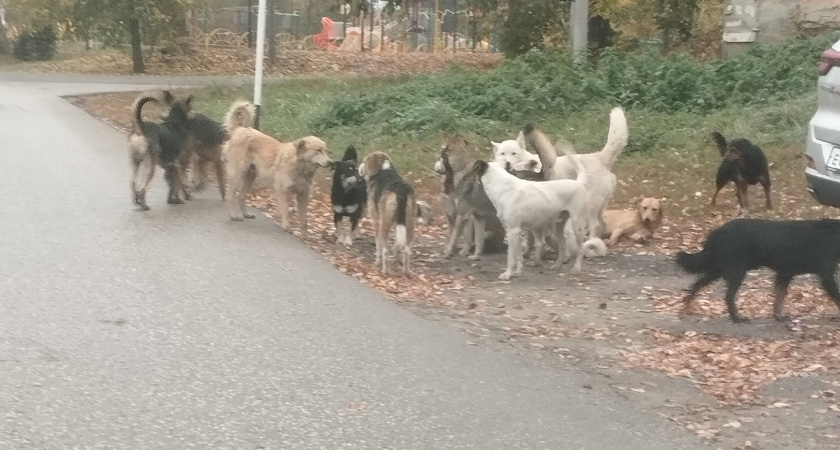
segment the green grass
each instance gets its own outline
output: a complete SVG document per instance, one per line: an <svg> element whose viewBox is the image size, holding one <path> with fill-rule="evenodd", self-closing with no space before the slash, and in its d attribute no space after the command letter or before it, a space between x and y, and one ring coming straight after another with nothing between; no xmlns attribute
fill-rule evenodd
<svg viewBox="0 0 840 450"><path fill-rule="evenodd" d="M264 88L262 129L281 140L291 140L310 134L316 134L328 143L334 157L338 157L347 145L354 144L364 153L379 150L389 153L402 171L430 174L441 142L442 132L431 130L420 132L397 130L388 123L345 125L318 130L312 124L332 107L336 99L349 94L361 95L398 87L414 81L410 78L333 80L319 79L293 79ZM687 154L696 153L716 155L708 138L709 131L718 130L729 136L746 136L763 146L788 147L801 147L804 142L806 126L816 106L815 92L791 99L744 107L729 106L706 115L687 112L668 113L639 108L627 110L631 137L630 150L624 158L643 159L657 158L657 154L674 150ZM579 111L561 116L546 115L534 118L534 122L552 138L562 137L570 141L580 152L599 150L606 138L609 111L612 104L588 105ZM464 126L458 129L486 157L490 155L490 140L497 141L514 138L523 124L517 121L499 121L471 118L467 121L450 118L444 109L436 121ZM222 118L233 100L239 97L249 98L253 95L250 88L233 89L221 87L212 87L197 92L197 109L217 118Z"/></svg>

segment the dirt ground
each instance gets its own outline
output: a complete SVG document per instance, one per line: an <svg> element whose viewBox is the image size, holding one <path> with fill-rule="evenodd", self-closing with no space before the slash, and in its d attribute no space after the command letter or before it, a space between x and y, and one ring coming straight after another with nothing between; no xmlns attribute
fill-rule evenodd
<svg viewBox="0 0 840 450"><path fill-rule="evenodd" d="M771 319L771 284L766 272L752 273L739 294L739 309L754 321L748 325L733 325L725 314L719 285L699 297L687 315L679 299L692 279L678 272L671 256L676 249L695 247L709 229L727 219L729 213L714 213L697 206L667 215L656 240L648 245L621 243L606 257L584 260L583 274L569 274L567 266L556 272L545 267L526 267L522 278L507 282L496 280L504 265L505 255L487 255L475 263L457 255L447 261L440 256L447 230L438 209L433 225L420 225L414 251L416 265L412 279L379 275L373 265L373 241L368 220L363 221L361 236L351 250L336 244L328 196L329 174L321 173L310 209L311 237L307 243L334 263L339 270L370 285L422 315L459 326L473 346L496 340L593 374L586 388L609 390L638 402L641 408L653 409L709 441L711 448L840 448L840 405L837 401L840 383L840 327L828 319L838 311L807 276L796 281L785 305L793 321L781 324ZM128 101L114 94L70 100L83 109L125 131L125 112L134 94L127 94ZM793 187L781 189L782 203L817 216L829 214L817 209ZM428 175L406 174L424 200L434 205L438 182ZM271 216L273 207L265 192L257 192L250 203ZM619 164L617 174L622 181L645 175ZM638 193L624 185L616 197L619 205ZM734 210L728 190L720 210ZM218 193L213 190L199 195L203 199L218 199ZM793 169L778 178L796 177ZM794 214L783 207L773 214Z"/></svg>

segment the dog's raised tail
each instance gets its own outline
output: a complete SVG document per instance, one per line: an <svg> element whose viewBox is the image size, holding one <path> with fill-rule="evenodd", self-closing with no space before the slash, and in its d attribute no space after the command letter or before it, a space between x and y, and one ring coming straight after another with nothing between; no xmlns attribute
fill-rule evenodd
<svg viewBox="0 0 840 450"><path fill-rule="evenodd" d="M718 148L721 157L725 156L727 152L727 142L723 135L716 131L711 133L711 136L715 143Z"/></svg>
<svg viewBox="0 0 840 450"><path fill-rule="evenodd" d="M237 100L232 105L225 117L225 126L229 133L240 127L251 128L252 129L256 112L254 105L246 100Z"/></svg>
<svg viewBox="0 0 840 450"><path fill-rule="evenodd" d="M708 262L708 255L705 250L692 254L682 251L678 252L676 256L676 264L681 268L687 272L693 274L703 273L704 272Z"/></svg>
<svg viewBox="0 0 840 450"><path fill-rule="evenodd" d="M408 198L412 191L408 185L404 184L399 184L394 187L394 192L396 196L397 204L395 221L396 225L395 230L395 249L405 249L407 244L407 231L406 227L408 207Z"/></svg>
<svg viewBox="0 0 840 450"><path fill-rule="evenodd" d="M525 137L526 143L536 149L541 163L543 173L550 174L558 156L557 151L546 136L532 124L526 124L522 130Z"/></svg>
<svg viewBox="0 0 840 450"><path fill-rule="evenodd" d="M132 106L132 110L133 114L132 119L132 127L133 125L132 133L142 135L143 131L142 125L143 121L142 116L142 109L145 104L151 102L159 102L158 97L150 93L144 93L136 98Z"/></svg>
<svg viewBox="0 0 840 450"><path fill-rule="evenodd" d="M617 159L621 152L627 145L629 138L629 131L626 117L624 109L620 107L614 107L610 114L610 123L607 141L604 147L599 153L602 162L610 169Z"/></svg>

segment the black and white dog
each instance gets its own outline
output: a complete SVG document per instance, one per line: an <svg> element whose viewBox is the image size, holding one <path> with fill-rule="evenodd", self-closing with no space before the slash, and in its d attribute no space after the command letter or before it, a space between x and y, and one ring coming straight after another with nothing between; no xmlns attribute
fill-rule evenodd
<svg viewBox="0 0 840 450"><path fill-rule="evenodd" d="M334 161L334 171L331 198L334 214L334 223L336 228L337 242L351 247L356 234L358 224L364 213L366 198L366 182L358 173L358 158L356 148L351 145L346 149L341 161ZM341 221L345 217L349 217L350 223L350 232L342 233Z"/></svg>

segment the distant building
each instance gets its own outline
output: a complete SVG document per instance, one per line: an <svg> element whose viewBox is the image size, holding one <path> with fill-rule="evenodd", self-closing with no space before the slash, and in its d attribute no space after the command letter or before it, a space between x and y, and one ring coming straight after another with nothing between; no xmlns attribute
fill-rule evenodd
<svg viewBox="0 0 840 450"><path fill-rule="evenodd" d="M830 30L840 30L840 0L730 0L724 11L723 46L724 55L733 55L744 51L753 43L767 43L803 35L807 36Z"/></svg>

